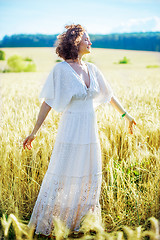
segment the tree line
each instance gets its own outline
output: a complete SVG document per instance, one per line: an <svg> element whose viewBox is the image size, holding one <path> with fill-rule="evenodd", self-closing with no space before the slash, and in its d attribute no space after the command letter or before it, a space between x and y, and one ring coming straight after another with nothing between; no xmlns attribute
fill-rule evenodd
<svg viewBox="0 0 160 240"><path fill-rule="evenodd" d="M155 51L159 52L160 50L160 32L140 32L138 33L117 33L104 35L100 34L89 34L92 43L92 47L95 48L104 48L117 49L136 50ZM1 41L0 42L0 46L1 48L10 47L54 47L57 39L58 34L51 35L39 34L16 34L9 36L5 35Z"/></svg>

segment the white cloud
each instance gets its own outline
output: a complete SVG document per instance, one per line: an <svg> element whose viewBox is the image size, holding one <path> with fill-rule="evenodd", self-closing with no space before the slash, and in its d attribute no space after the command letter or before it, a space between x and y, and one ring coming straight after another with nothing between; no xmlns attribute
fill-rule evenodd
<svg viewBox="0 0 160 240"><path fill-rule="evenodd" d="M122 22L114 28L113 27L112 32L139 32L156 31L160 31L160 17L154 16L152 17L136 19L129 19L128 21L124 22Z"/></svg>
<svg viewBox="0 0 160 240"><path fill-rule="evenodd" d="M156 24L154 28L153 27L153 31L160 31L160 18L156 16L153 18L155 18L155 22Z"/></svg>

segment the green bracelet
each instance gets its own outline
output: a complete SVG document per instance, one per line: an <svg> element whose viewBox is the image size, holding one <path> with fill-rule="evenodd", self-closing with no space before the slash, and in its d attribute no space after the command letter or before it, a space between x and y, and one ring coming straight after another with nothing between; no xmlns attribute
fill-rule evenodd
<svg viewBox="0 0 160 240"><path fill-rule="evenodd" d="M122 115L121 119L123 119L123 118L126 114L128 112L126 112Z"/></svg>

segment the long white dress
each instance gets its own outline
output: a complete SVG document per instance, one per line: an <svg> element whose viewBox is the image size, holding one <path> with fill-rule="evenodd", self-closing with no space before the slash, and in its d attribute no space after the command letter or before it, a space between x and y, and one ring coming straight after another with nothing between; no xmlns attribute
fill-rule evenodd
<svg viewBox="0 0 160 240"><path fill-rule="evenodd" d="M43 180L28 226L35 228L35 233L40 234L49 235L54 227L54 218L57 217L65 223L68 228L75 231L79 230L82 218L90 211L96 213L97 217L101 216L101 209L99 199L101 188L102 175L100 142L98 136L97 124L95 110L101 103L110 102L113 92L108 82L104 77L100 70L92 63L86 62L90 78L90 85L88 89L84 82L75 70L65 61L55 64L51 71L42 89L40 96L49 105L58 112L63 112L59 124L55 143L48 168Z"/></svg>

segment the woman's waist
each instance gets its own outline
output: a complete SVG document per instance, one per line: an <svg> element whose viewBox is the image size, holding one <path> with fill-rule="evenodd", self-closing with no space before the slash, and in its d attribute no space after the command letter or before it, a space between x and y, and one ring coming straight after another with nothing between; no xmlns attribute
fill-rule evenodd
<svg viewBox="0 0 160 240"><path fill-rule="evenodd" d="M69 111L70 112L94 112L93 101L93 99L81 100L82 99L78 100L72 100L65 110L65 112Z"/></svg>

